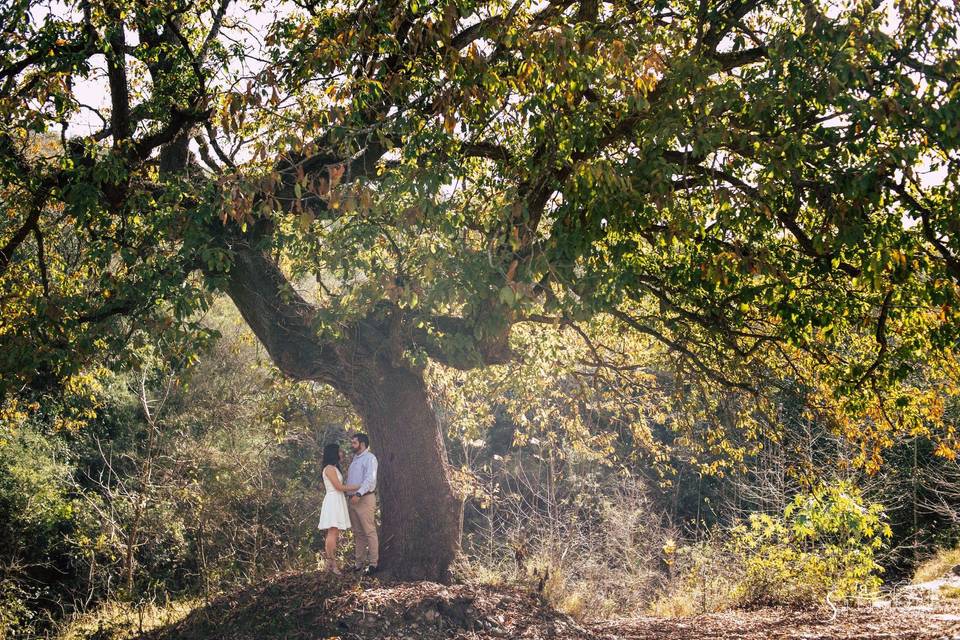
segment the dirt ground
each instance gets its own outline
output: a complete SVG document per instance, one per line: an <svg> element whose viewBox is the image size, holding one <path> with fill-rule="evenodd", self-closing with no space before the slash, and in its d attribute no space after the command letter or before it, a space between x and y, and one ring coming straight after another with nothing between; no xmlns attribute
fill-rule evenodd
<svg viewBox="0 0 960 640"><path fill-rule="evenodd" d="M927 640L960 638L960 611L928 606L840 609L834 617L831 611L797 611L778 609L762 609L673 619L642 617L598 623L579 623L551 609L537 594L518 588L445 585L427 582L387 584L374 579L340 579L318 572L282 575L258 585L215 599L174 625L148 634L149 640L273 640L311 640L330 637L345 640L483 640L501 638L567 640L651 640L688 638L692 640L754 638L821 640L840 638Z"/></svg>
<svg viewBox="0 0 960 640"><path fill-rule="evenodd" d="M783 639L824 640L832 639L897 640L960 639L960 615L916 608L892 608L878 609L864 607L852 609L840 609L834 619L831 611L794 611L779 609L762 609L750 611L739 611L676 619L648 618L614 621L593 626L592 630L601 636L626 640L653 640L686 638L700 640L752 638L779 640Z"/></svg>

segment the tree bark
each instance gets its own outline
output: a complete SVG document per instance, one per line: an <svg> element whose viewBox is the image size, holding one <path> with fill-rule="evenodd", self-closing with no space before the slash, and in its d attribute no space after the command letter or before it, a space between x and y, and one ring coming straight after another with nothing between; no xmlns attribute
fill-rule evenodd
<svg viewBox="0 0 960 640"><path fill-rule="evenodd" d="M428 398L422 374L409 368L382 361L358 374L346 394L362 419L371 439L371 449L379 461L377 490L382 522L380 540L381 568L388 574L402 579L448 581L449 569L459 546L458 504L448 480L446 452L436 416Z"/></svg>

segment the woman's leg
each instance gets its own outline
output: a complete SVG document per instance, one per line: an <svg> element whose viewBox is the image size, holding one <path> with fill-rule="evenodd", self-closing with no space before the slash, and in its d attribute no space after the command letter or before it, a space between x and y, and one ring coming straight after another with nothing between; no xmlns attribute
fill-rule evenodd
<svg viewBox="0 0 960 640"><path fill-rule="evenodd" d="M334 527L330 527L327 531L325 541L326 569L335 573L339 573L339 572L336 562L336 553L338 537L338 528Z"/></svg>

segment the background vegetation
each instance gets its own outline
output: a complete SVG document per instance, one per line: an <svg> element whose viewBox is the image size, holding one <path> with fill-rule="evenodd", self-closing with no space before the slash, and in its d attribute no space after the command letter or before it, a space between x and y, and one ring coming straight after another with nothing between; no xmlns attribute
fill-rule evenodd
<svg viewBox="0 0 960 640"><path fill-rule="evenodd" d="M540 591L558 607L579 616L606 617L646 611L675 616L747 605L866 601L879 587L907 580L915 566L960 539L956 503L951 496L958 463L929 455L932 444L920 435L892 443L881 468L869 475L855 464L860 450L801 410L796 386L781 380L775 415L759 417L756 433L717 440L724 416L683 407L653 345L623 341L598 322L582 328L585 337L550 328L517 334L515 348L525 356L511 365L466 373L435 366L428 376L445 432L464 524L459 578L493 584L520 582ZM326 387L287 381L272 367L229 303L217 302L203 319L203 340L137 330L122 358L105 360L57 389L11 395L4 404L0 459L2 562L0 617L6 637L57 634L126 633L182 613L209 596L283 570L314 569L321 546L315 526L322 495L318 464L323 443L341 440L359 424L346 403ZM601 370L586 363L591 344L605 339L644 367Z"/></svg>

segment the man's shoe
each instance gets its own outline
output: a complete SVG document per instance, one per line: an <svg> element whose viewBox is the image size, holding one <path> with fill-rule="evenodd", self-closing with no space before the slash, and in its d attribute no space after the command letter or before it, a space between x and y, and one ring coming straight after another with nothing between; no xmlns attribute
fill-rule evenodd
<svg viewBox="0 0 960 640"><path fill-rule="evenodd" d="M361 566L351 566L350 571L355 573L364 572L366 571L366 568Z"/></svg>
<svg viewBox="0 0 960 640"><path fill-rule="evenodd" d="M365 576L369 576L374 574L378 571L378 567L375 565L371 565L366 567L363 571L363 575Z"/></svg>

